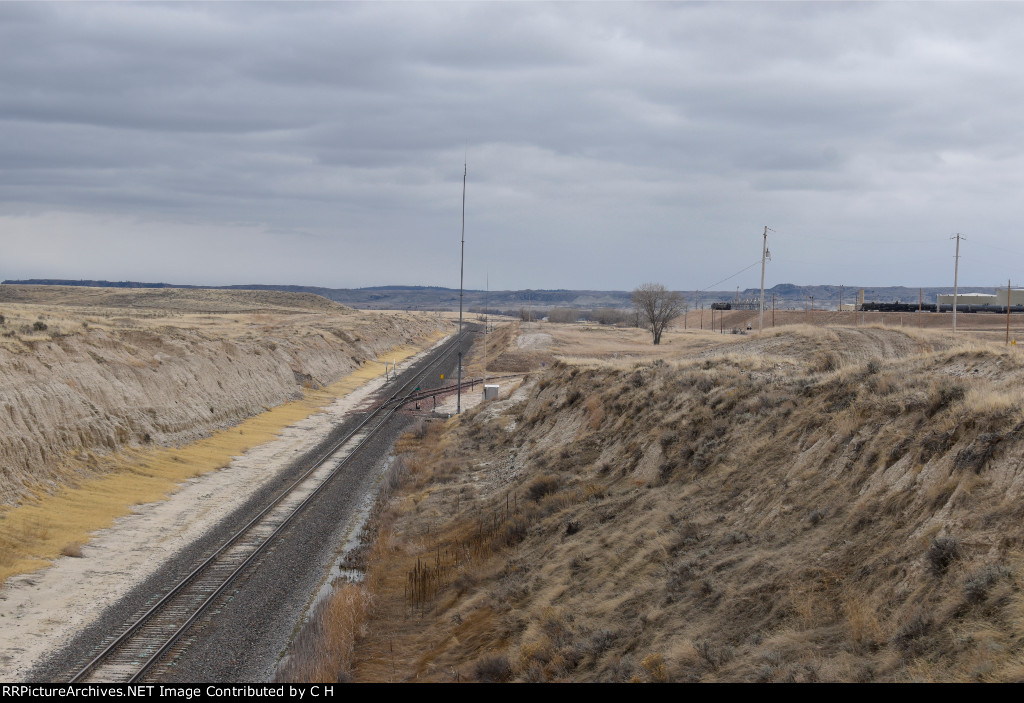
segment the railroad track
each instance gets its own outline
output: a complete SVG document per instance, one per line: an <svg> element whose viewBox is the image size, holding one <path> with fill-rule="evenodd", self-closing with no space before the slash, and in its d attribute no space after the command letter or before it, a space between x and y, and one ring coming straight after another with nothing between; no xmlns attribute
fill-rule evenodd
<svg viewBox="0 0 1024 703"><path fill-rule="evenodd" d="M265 549L304 509L413 395L418 384L434 369L449 359L460 341L456 338L437 351L434 359L394 391L389 398L379 404L350 432L324 451L301 475L243 527L232 535L202 563L180 581L138 618L110 640L95 657L70 679L71 683L102 682L140 682L154 666L167 657L189 629L198 621Z"/></svg>
<svg viewBox="0 0 1024 703"><path fill-rule="evenodd" d="M443 396L455 393L459 390L460 386L458 383L425 390L416 390L409 394L406 398L400 399L399 404L421 400L438 396ZM496 376L492 375L485 379L472 379L461 382L461 389L464 391L468 389L473 390L478 386L482 387L485 383L493 381L511 378L522 378L524 373L515 373Z"/></svg>

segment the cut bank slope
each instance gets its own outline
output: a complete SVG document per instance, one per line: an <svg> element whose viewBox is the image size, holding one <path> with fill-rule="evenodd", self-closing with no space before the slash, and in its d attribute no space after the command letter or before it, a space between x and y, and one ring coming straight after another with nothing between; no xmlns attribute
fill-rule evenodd
<svg viewBox="0 0 1024 703"><path fill-rule="evenodd" d="M375 605L367 636L354 648L352 671L357 679L601 680L718 681L1016 680L1022 677L1024 497L1024 358L1009 349L898 331L796 328L697 353L690 359L582 368L561 363L523 386L511 399L429 427L407 443L405 486L380 517L377 547L368 564Z"/></svg>
<svg viewBox="0 0 1024 703"><path fill-rule="evenodd" d="M447 324L429 315L388 315L356 312L316 296L263 292L92 289L0 286L0 504L12 504L36 490L49 490L70 480L104 471L104 455L131 446L173 446L189 442L301 395L303 388L316 388L330 383L391 348L434 335Z"/></svg>

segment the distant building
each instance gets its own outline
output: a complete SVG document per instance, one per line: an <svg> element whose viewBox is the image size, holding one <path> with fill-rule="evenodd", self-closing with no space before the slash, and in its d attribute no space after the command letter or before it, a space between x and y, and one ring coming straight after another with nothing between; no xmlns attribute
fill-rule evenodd
<svg viewBox="0 0 1024 703"><path fill-rule="evenodd" d="M1024 306L1024 289L1010 289L1010 306ZM997 304L1005 307L1007 299L1007 289L997 290L996 293Z"/></svg>
<svg viewBox="0 0 1024 703"><path fill-rule="evenodd" d="M996 306L1005 304L1005 302L1000 302L998 294L970 293L963 293L956 296L956 302L957 306L964 305L982 306L989 305ZM939 294L936 296L938 305L953 305L955 297L951 294ZM1003 291L1003 301L1005 301L1005 291Z"/></svg>

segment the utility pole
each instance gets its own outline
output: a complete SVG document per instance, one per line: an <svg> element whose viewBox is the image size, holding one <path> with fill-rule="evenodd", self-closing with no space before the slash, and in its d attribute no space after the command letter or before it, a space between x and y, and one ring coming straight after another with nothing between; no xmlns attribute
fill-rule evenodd
<svg viewBox="0 0 1024 703"><path fill-rule="evenodd" d="M919 316L918 314L919 330L922 326L922 321L923 299L923 288L919 288Z"/></svg>
<svg viewBox="0 0 1024 703"><path fill-rule="evenodd" d="M464 183L462 205L462 227L461 242L460 265L460 294L458 346L457 395L457 409L456 414L461 414L461 388L462 366L463 357L462 346L463 312L463 287L464 265L464 241L465 219L466 182L467 170L467 165L464 161Z"/></svg>
<svg viewBox="0 0 1024 703"><path fill-rule="evenodd" d="M843 286L841 283L840 287L839 308L838 307L840 314L842 310L843 290Z"/></svg>
<svg viewBox="0 0 1024 703"><path fill-rule="evenodd" d="M767 238L768 226L765 226L763 236L762 264L761 279L760 305L759 322L759 326L758 331L760 336L763 330L764 296L764 285L766 261L770 256L767 246Z"/></svg>
<svg viewBox="0 0 1024 703"><path fill-rule="evenodd" d="M488 312L489 294L489 271L485 276L485 298L484 321L484 348L483 371L483 376L484 382L486 385L487 377L487 336L489 320Z"/></svg>
<svg viewBox="0 0 1024 703"><path fill-rule="evenodd" d="M1011 292L1010 281L1008 278L1007 295L1007 310L1006 333L1006 344L1009 345L1010 316L1010 304Z"/></svg>
<svg viewBox="0 0 1024 703"><path fill-rule="evenodd" d="M776 305L775 298L775 294L773 291L772 298L772 326L774 329L775 323L775 313Z"/></svg>
<svg viewBox="0 0 1024 703"><path fill-rule="evenodd" d="M950 239L956 239L955 269L954 278L954 291L953 310L952 325L953 333L956 333L958 286L958 271L959 249L960 240L967 238L959 233Z"/></svg>

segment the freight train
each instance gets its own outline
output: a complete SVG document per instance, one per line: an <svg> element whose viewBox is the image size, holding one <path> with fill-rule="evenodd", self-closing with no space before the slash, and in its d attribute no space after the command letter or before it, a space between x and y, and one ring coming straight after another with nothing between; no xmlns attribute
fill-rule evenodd
<svg viewBox="0 0 1024 703"><path fill-rule="evenodd" d="M949 304L938 305L934 303L925 304L893 302L865 302L862 306L863 311L886 312L916 312L920 309L925 312L952 312L953 306ZM958 304L956 308L958 313L1007 313L1007 307L999 305ZM1024 313L1024 305L1013 305L1009 307L1011 313Z"/></svg>

